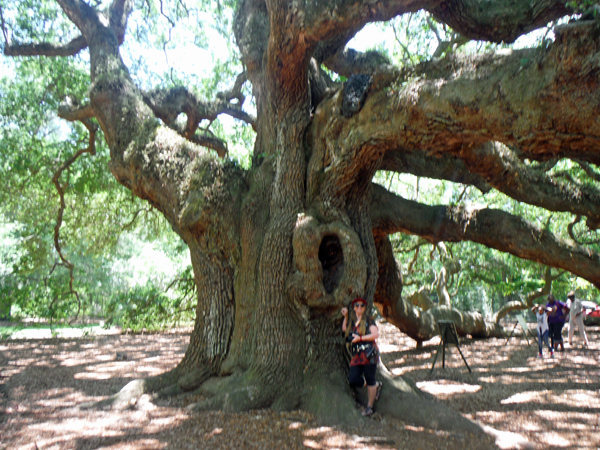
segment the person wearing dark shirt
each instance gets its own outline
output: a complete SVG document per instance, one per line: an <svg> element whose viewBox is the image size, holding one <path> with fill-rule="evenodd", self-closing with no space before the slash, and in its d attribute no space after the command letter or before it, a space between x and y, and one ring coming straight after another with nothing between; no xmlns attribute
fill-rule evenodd
<svg viewBox="0 0 600 450"><path fill-rule="evenodd" d="M564 351L564 345L562 335L562 329L565 323L568 312L563 302L556 300L552 294L549 294L547 298L548 301L546 305L551 311L548 316L549 335L550 335L552 347L556 350L560 347L561 351Z"/></svg>

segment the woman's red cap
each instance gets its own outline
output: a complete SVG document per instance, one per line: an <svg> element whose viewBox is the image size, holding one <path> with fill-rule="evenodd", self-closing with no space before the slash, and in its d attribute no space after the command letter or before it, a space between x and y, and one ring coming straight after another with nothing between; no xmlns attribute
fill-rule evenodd
<svg viewBox="0 0 600 450"><path fill-rule="evenodd" d="M352 305L353 307L355 303L360 302L364 303L366 306L366 300L360 297L355 298L352 302Z"/></svg>

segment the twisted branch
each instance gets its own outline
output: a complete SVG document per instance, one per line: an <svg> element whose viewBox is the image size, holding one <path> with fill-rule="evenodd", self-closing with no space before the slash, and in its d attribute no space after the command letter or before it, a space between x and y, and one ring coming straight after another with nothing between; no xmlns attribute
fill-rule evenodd
<svg viewBox="0 0 600 450"><path fill-rule="evenodd" d="M98 127L95 123L90 120L92 116L92 111L89 106L80 108L75 104L74 98L70 97L59 109L59 116L67 120L72 121L78 120L82 122L89 132L88 147L77 151L74 155L62 164L53 174L52 181L56 188L60 199L60 206L57 215L57 220L54 229L54 246L61 260L60 264L68 269L69 273L69 291L64 295L74 295L78 303L78 310L73 320L77 318L81 309L81 302L79 294L73 287L74 275L74 264L65 257L60 244L60 229L62 225L64 212L66 206L64 196L64 189L60 182L60 178L63 172L69 168L82 154L88 153L92 156L96 154L95 142L95 138ZM51 306L55 303L56 297L51 304Z"/></svg>
<svg viewBox="0 0 600 450"><path fill-rule="evenodd" d="M221 114L227 114L251 125L256 131L256 118L241 109L245 98L241 92L243 84L247 81L246 73L241 73L237 78L232 90L217 94L217 99L211 102L202 100L194 93L183 87L178 87L166 90L157 89L143 94L144 101L163 122L182 136L194 143L217 151L220 157L224 157L227 153L227 144L222 140L207 132L200 135L196 134L200 124L204 120L214 121ZM183 127L176 123L177 117L182 113L186 114L187 120Z"/></svg>
<svg viewBox="0 0 600 450"><path fill-rule="evenodd" d="M533 205L540 206L550 211L562 211L584 216L588 218L587 225L592 230L600 227L600 191L593 186L586 186L571 178L567 183L557 179L557 175L551 176L524 163L520 159L509 147L497 142L489 142L467 152L462 152L459 156L472 171L480 175L493 187L515 199Z"/></svg>
<svg viewBox="0 0 600 450"><path fill-rule="evenodd" d="M553 281L561 277L566 271L559 271L556 276L552 276L551 268L547 266L544 273L544 285L539 289L532 292L527 295L524 302L518 300L509 302L502 306L503 307L493 315L492 320L495 323L499 323L501 319L511 312L514 311L528 309L533 306L533 303L535 299L547 296L551 291Z"/></svg>

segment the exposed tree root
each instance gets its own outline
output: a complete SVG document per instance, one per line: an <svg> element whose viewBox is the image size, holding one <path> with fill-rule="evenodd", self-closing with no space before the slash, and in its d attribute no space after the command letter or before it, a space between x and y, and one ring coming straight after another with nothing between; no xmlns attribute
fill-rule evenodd
<svg viewBox="0 0 600 450"><path fill-rule="evenodd" d="M190 405L188 409L199 411L206 410L221 409L227 411L245 411L269 407L274 404L275 394L273 387L270 390L262 378L249 371L242 374L236 374L226 377L214 377L209 379L202 384L196 392L206 397L204 401Z"/></svg>
<svg viewBox="0 0 600 450"><path fill-rule="evenodd" d="M380 399L375 404L375 410L381 414L397 418L412 425L431 429L455 432L463 432L480 433L484 432L481 426L467 419L427 393L422 391L407 377L394 377L384 365L380 363L377 378L384 383ZM366 389L360 389L357 393L358 401L366 405Z"/></svg>
<svg viewBox="0 0 600 450"><path fill-rule="evenodd" d="M358 424L364 420L356 406L356 402L352 397L350 388L347 383L344 376L340 373L332 373L328 376L314 377L307 378L305 382L304 394L302 400L302 408L312 413L323 423L328 425L335 424Z"/></svg>
<svg viewBox="0 0 600 450"><path fill-rule="evenodd" d="M123 409L129 407L138 398L147 393L156 393L168 391L172 386L176 386L179 379L187 377L186 375L182 376L179 367L160 375L143 379L137 379L130 382L126 385L116 394L104 400L97 402L93 402L80 405L81 408L117 409Z"/></svg>
<svg viewBox="0 0 600 450"><path fill-rule="evenodd" d="M181 376L176 369L156 377L135 380L129 383L117 394L101 402L80 406L110 409L123 409L132 407L142 395L153 392L161 396L179 395L193 392L205 396L207 400L187 406L192 411L219 410L240 412L264 408L280 410L303 409L313 414L322 424L360 426L370 419L363 417L358 406L367 402L366 389L358 389L353 394L342 372L334 371L326 375L305 377L303 387L290 390L289 385L270 390L264 383L264 378L254 376L251 371L226 377L211 377L208 370L199 369ZM520 448L530 448L531 444L520 435L501 432L490 427L481 425L466 418L429 394L420 390L409 377L394 377L383 364L379 364L377 379L385 384L380 398L374 406L378 414L391 416L415 426L455 433L489 434L499 441L517 442Z"/></svg>
<svg viewBox="0 0 600 450"><path fill-rule="evenodd" d="M102 409L115 409L120 410L129 407L138 398L149 391L147 379L137 379L130 382L126 385L116 394L106 399L99 402L82 405L79 407L92 407Z"/></svg>

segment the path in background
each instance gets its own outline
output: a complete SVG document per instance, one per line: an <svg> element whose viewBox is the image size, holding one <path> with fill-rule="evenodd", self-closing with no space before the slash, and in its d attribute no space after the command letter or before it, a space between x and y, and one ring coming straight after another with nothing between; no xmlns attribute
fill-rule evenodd
<svg viewBox="0 0 600 450"><path fill-rule="evenodd" d="M14 340L33 339L72 338L70 339L81 338L91 336L112 335L121 334L121 329L117 327L104 328L102 323L97 323L89 324L89 326L81 325L74 327L60 325L52 330L46 322L40 322L18 323L6 321L0 321L0 327L6 329L14 329L15 331L11 333L9 338Z"/></svg>

